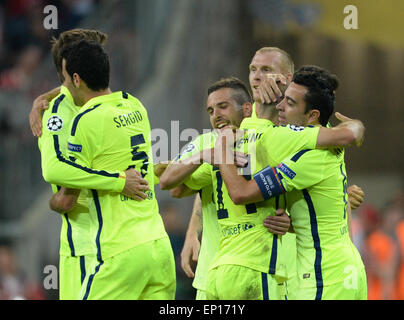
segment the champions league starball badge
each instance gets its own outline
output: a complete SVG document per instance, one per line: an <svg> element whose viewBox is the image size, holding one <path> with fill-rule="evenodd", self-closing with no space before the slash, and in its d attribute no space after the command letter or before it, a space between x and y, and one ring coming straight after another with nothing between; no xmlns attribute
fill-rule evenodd
<svg viewBox="0 0 404 320"><path fill-rule="evenodd" d="M48 121L47 124L47 126L48 130L53 131L57 131L61 130L63 126L63 122L61 118L57 116L51 116Z"/></svg>

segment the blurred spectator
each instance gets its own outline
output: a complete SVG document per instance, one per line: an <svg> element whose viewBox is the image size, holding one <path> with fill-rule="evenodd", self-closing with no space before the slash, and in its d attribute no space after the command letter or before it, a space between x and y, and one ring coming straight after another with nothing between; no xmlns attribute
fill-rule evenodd
<svg viewBox="0 0 404 320"><path fill-rule="evenodd" d="M0 245L0 300L6 300L45 299L44 293L38 284L31 283L27 285L24 281L23 276L19 273L16 262L15 254L11 247L7 245Z"/></svg>
<svg viewBox="0 0 404 320"><path fill-rule="evenodd" d="M368 298L371 300L383 300L404 299L404 218L403 195L400 191L380 212L371 205L363 205L353 219L353 226L354 242L361 254L366 268L368 283Z"/></svg>
<svg viewBox="0 0 404 320"><path fill-rule="evenodd" d="M393 199L391 205L391 209L397 216L397 221L395 226L393 226L395 232L394 236L396 240L398 248L399 259L395 278L396 282L395 294L395 298L399 300L404 300L404 191L399 191Z"/></svg>
<svg viewBox="0 0 404 320"><path fill-rule="evenodd" d="M39 66L45 53L49 52L50 46L50 40L52 36L56 36L65 30L75 28L82 19L92 13L98 2L93 0L56 0L52 1L38 0L5 0L0 3L0 40L1 44L0 59L0 89L10 90L21 89L26 85L32 74ZM45 18L44 7L47 5L54 5L57 9L58 24L56 30L53 29L47 30L44 26L43 22Z"/></svg>
<svg viewBox="0 0 404 320"><path fill-rule="evenodd" d="M180 255L185 239L186 227L186 223L181 215L177 206L174 201L167 201L160 204L160 210L164 223L165 227L170 239L174 254L176 267L177 288L176 289L176 300L186 300L195 299L196 293L192 286L193 279L190 279L186 276L181 267Z"/></svg>
<svg viewBox="0 0 404 320"><path fill-rule="evenodd" d="M42 56L42 51L40 47L33 45L27 47L20 53L15 65L11 68L1 72L0 77L0 89L5 89L10 90L15 89L19 89L23 87L28 84L31 79L32 74L40 64Z"/></svg>

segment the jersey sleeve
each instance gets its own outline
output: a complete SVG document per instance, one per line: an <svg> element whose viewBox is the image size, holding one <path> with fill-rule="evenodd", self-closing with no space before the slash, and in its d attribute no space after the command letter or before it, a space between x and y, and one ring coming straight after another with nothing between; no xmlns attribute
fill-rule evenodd
<svg viewBox="0 0 404 320"><path fill-rule="evenodd" d="M191 189L195 190L199 190L203 188L212 184L212 178L211 171L212 173L212 168L211 164L203 163L193 174L184 181L184 184Z"/></svg>
<svg viewBox="0 0 404 320"><path fill-rule="evenodd" d="M182 152L174 158L174 161L183 160L187 159L194 155L202 150L214 147L215 139L213 133L208 133L200 135L190 142L184 147Z"/></svg>
<svg viewBox="0 0 404 320"><path fill-rule="evenodd" d="M286 192L296 189L297 190L303 190L320 182L324 177L324 167L325 169L324 161L325 151L313 150L306 150L308 149L298 152L292 156L282 161L276 168L278 174L279 174Z"/></svg>
<svg viewBox="0 0 404 320"><path fill-rule="evenodd" d="M267 167L254 175L254 178L265 200L296 189L297 190L303 190L320 182L324 177L324 159L325 151L307 149L298 152L291 157L283 160L278 166L273 168Z"/></svg>
<svg viewBox="0 0 404 320"><path fill-rule="evenodd" d="M272 130L265 133L262 140L269 151L275 148L271 145L275 140L277 145L276 148L277 152L273 152L275 153L270 156L278 163L284 159L287 156L296 152L300 150L311 149L316 149L317 139L320 127L312 127L314 126L304 127L292 125L283 126L277 127ZM271 137L266 138L264 137L270 132Z"/></svg>
<svg viewBox="0 0 404 320"><path fill-rule="evenodd" d="M115 192L120 192L123 190L125 183L125 176L124 172L115 172L94 170L89 167L78 164L73 161L66 155L61 152L60 138L57 132L44 132L43 136L40 140L42 173L46 182L57 185L63 186L68 188L83 189L94 189Z"/></svg>

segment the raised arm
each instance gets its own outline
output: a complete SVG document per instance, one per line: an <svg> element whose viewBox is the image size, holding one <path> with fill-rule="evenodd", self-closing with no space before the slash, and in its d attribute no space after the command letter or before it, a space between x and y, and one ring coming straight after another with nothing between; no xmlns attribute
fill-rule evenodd
<svg viewBox="0 0 404 320"><path fill-rule="evenodd" d="M179 186L185 182L203 163L213 163L214 152L214 148L209 149L205 149L196 153L193 155L183 160L174 161L170 163L160 178L160 188L164 190L169 190Z"/></svg>
<svg viewBox="0 0 404 320"><path fill-rule="evenodd" d="M180 160L171 162L160 177L160 188L164 190L169 190L174 188L180 185L195 171L199 168L202 162L201 155L201 151L188 158L184 160Z"/></svg>

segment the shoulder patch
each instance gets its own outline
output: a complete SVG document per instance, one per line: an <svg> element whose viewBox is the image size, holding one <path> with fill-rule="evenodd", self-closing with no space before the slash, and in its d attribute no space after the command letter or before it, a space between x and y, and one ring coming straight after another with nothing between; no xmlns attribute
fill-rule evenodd
<svg viewBox="0 0 404 320"><path fill-rule="evenodd" d="M187 145L181 154L189 153L190 152L195 149L195 145L192 143L191 143Z"/></svg>
<svg viewBox="0 0 404 320"><path fill-rule="evenodd" d="M72 151L73 152L81 152L82 150L82 145L73 144L69 142L68 143L68 150Z"/></svg>
<svg viewBox="0 0 404 320"><path fill-rule="evenodd" d="M283 163L280 163L277 167L279 171L280 171L285 174L285 175L291 179L293 179L296 175L296 173L291 169Z"/></svg>
<svg viewBox="0 0 404 320"><path fill-rule="evenodd" d="M47 122L47 129L54 132L59 131L63 128L63 121L59 116L55 115L54 115L50 117Z"/></svg>

